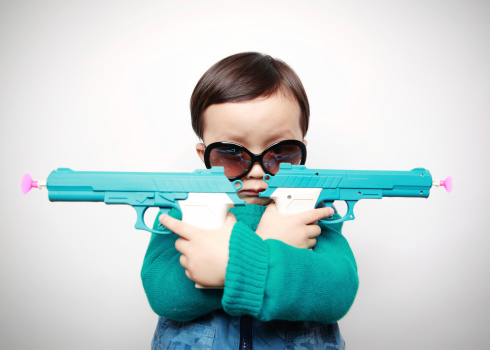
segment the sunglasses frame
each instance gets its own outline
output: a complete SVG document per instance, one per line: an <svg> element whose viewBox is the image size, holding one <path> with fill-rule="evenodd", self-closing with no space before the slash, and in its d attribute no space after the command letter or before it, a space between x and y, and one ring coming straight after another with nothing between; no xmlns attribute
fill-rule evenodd
<svg viewBox="0 0 490 350"><path fill-rule="evenodd" d="M209 169L212 167L210 163L210 154L213 149L221 147L232 146L238 147L244 151L250 156L251 160L251 165L248 170L238 176L234 177L228 178L230 181L234 181L243 178L252 168L257 161L260 164L265 173L270 175L274 175L266 169L263 163L263 158L272 148L282 144L289 145L295 145L299 147L302 152L302 157L300 165L305 165L307 153L306 146L302 141L296 140L283 140L275 143L269 146L260 154L255 154L250 151L242 145L231 142L215 142L208 145L209 146L204 145L204 162L207 169Z"/></svg>

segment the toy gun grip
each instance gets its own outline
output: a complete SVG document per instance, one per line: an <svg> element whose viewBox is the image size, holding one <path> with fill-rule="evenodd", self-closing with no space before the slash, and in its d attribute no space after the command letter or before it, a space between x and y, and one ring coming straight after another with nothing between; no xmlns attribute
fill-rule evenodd
<svg viewBox="0 0 490 350"><path fill-rule="evenodd" d="M270 197L275 201L278 212L286 214L295 214L316 208L320 196L323 188L277 188ZM319 220L327 224L335 224L350 220L354 220L355 218L353 210L357 200L346 200L347 208L346 214L340 218L335 220L325 219ZM325 201L325 207L333 207L334 201Z"/></svg>
<svg viewBox="0 0 490 350"><path fill-rule="evenodd" d="M188 199L179 201L179 203L182 213L182 221L197 227L208 229L213 229L221 227L224 224L228 210L234 206L234 203L226 193L190 193ZM196 282L195 287L201 289L208 289Z"/></svg>
<svg viewBox="0 0 490 350"><path fill-rule="evenodd" d="M186 200L180 200L179 203L182 214L182 221L194 226L206 229L215 229L221 227L224 223L229 209L234 207L234 203L226 193L190 193Z"/></svg>
<svg viewBox="0 0 490 350"><path fill-rule="evenodd" d="M285 188L281 187L276 189L269 198L273 199L279 212L285 214L295 214L313 209L315 208L320 194L322 190L321 188Z"/></svg>

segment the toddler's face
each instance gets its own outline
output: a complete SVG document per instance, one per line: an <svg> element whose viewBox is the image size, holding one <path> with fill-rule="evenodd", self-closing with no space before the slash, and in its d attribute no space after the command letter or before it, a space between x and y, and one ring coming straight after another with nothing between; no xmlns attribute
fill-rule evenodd
<svg viewBox="0 0 490 350"><path fill-rule="evenodd" d="M253 100L241 102L232 102L212 105L207 108L203 115L204 130L203 139L205 145L217 142L232 142L243 146L255 154L260 154L269 146L279 141L292 139L304 142L300 124L301 111L297 102L281 93L277 93L267 98L261 97ZM263 191L268 187L263 178L265 173L259 163L255 163L250 171L241 180L243 185L238 193L239 197L249 204L255 204L266 205L270 203L271 199L258 197L259 192ZM200 157L204 160L204 145L199 143L196 148Z"/></svg>

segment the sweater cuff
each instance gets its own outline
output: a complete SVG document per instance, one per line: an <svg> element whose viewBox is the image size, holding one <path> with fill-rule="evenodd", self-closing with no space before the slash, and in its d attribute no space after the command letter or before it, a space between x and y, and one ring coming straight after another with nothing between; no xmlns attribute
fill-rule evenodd
<svg viewBox="0 0 490 350"><path fill-rule="evenodd" d="M233 228L230 240L229 255L229 259L226 274L224 293L222 300L222 305L224 309L228 314L237 316L246 314L257 317L260 312L263 302L268 269L268 247L260 237L252 230L243 223L237 222Z"/></svg>

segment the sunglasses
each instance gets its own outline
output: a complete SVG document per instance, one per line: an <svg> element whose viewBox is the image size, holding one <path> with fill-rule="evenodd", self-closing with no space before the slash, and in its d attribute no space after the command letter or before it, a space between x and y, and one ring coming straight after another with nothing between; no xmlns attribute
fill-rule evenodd
<svg viewBox="0 0 490 350"><path fill-rule="evenodd" d="M296 140L286 140L275 143L268 147L260 154L254 154L244 147L235 143L227 142L216 142L204 147L204 159L205 165L208 169L214 166L220 166L224 167L225 175L232 181L237 180L245 176L252 168L257 161L260 164L265 173L273 175L277 173L281 163L290 163L294 165L304 165L306 160L306 147L303 142Z"/></svg>

